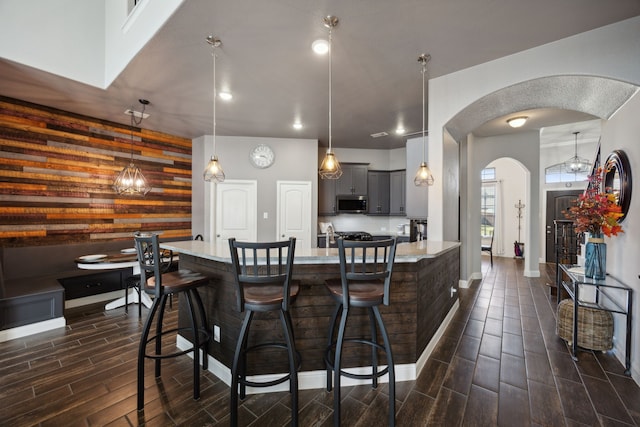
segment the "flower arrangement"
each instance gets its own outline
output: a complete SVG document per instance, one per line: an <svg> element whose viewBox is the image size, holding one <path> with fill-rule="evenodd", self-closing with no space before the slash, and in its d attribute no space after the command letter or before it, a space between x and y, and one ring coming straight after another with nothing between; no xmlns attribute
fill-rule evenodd
<svg viewBox="0 0 640 427"><path fill-rule="evenodd" d="M565 215L566 217L575 221L575 231L578 233L589 232L591 236L600 236L603 234L609 237L623 232L622 228L618 221L623 215L621 211L621 207L617 204L617 196L613 193L601 192L604 169L600 167L588 178L590 182L586 191L576 199L575 205L569 208Z"/></svg>

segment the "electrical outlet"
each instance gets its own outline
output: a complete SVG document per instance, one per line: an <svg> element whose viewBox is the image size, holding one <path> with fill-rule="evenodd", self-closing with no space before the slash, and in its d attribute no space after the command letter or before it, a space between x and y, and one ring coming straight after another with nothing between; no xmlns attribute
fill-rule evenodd
<svg viewBox="0 0 640 427"><path fill-rule="evenodd" d="M219 342L220 342L220 336L221 332L220 330L220 326L216 325L214 325L213 329L214 341Z"/></svg>

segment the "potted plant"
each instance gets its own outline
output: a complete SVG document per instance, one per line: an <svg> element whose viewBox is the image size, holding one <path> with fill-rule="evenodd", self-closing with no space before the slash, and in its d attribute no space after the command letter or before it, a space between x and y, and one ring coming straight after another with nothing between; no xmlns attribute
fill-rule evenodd
<svg viewBox="0 0 640 427"><path fill-rule="evenodd" d="M588 233L585 252L585 277L597 279L604 279L606 274L606 247L603 236L611 237L623 232L619 220L623 215L620 207L617 202L616 193L608 192L602 186L604 174L604 169L600 166L589 178L589 185L583 194L579 196L565 214L567 218L574 220L576 233Z"/></svg>

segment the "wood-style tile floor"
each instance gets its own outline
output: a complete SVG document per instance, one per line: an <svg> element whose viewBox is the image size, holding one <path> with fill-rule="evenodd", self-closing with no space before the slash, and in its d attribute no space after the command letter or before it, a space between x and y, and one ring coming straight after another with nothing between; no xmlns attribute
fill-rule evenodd
<svg viewBox="0 0 640 427"><path fill-rule="evenodd" d="M461 307L417 380L397 384L397 426L439 425L520 426L640 425L640 389L630 378L623 376L623 368L614 355L581 350L577 364L571 359L566 344L555 336L555 304L545 283L553 272L543 270L541 279L523 278L521 261L497 257L492 268L484 262L485 278L468 289L460 290ZM141 323L135 309L126 314L122 308L104 313L100 305L67 311L67 328L0 343L0 426L163 425L211 426L228 424L229 388L207 371L204 375L201 400L192 400L191 363L186 356L164 362L162 380L155 381L152 369L147 369L145 408L143 412L136 412L136 365L138 340ZM350 387L343 392L342 417L344 426L386 426L387 386L374 390L367 386ZM241 425L264 426L289 425L289 393L271 393L250 396L241 404L240 417ZM332 394L321 390L300 391L300 426L328 426L332 424ZM176 322L175 308L166 319L167 324Z"/></svg>

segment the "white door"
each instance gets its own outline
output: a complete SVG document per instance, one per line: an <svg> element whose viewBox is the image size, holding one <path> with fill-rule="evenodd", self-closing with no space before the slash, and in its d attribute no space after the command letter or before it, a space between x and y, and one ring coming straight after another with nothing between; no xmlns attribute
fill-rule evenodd
<svg viewBox="0 0 640 427"><path fill-rule="evenodd" d="M311 205L311 182L307 181L277 181L277 232L278 240L283 240L292 237L296 237L296 247L305 248L311 248L311 222L312 218Z"/></svg>
<svg viewBox="0 0 640 427"><path fill-rule="evenodd" d="M220 243L226 242L230 237L234 237L238 240L247 241L257 241L257 181L233 180L227 180L216 185L215 208L215 242Z"/></svg>

